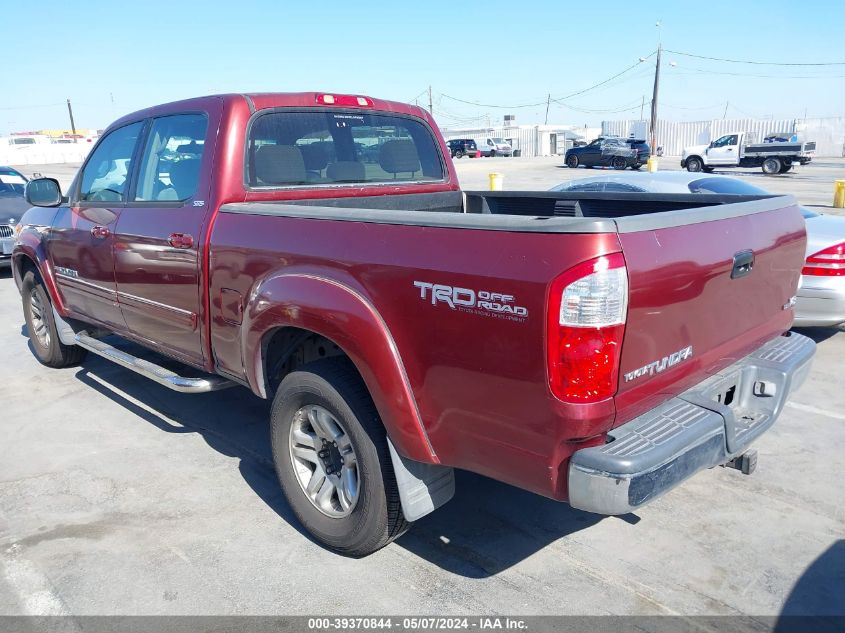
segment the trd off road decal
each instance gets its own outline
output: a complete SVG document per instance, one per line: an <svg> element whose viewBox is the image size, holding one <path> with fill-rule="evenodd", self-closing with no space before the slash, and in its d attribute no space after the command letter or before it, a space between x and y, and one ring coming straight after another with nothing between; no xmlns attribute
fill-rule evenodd
<svg viewBox="0 0 845 633"><path fill-rule="evenodd" d="M447 306L451 309L483 316L501 318L521 322L526 320L528 315L527 308L517 305L515 296L486 290L477 290L419 281L415 281L414 286L418 289L421 300L429 302L434 306L442 304Z"/></svg>

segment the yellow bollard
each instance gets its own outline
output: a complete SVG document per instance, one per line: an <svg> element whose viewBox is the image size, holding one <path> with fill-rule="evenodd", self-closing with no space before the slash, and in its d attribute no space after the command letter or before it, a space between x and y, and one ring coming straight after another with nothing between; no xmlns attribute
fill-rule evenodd
<svg viewBox="0 0 845 633"><path fill-rule="evenodd" d="M654 156L650 156L647 160L647 172L653 173L658 171L658 159Z"/></svg>
<svg viewBox="0 0 845 633"><path fill-rule="evenodd" d="M845 180L835 180L833 208L845 208Z"/></svg>
<svg viewBox="0 0 845 633"><path fill-rule="evenodd" d="M503 188L503 174L494 172L488 174L489 180L489 191L501 191Z"/></svg>

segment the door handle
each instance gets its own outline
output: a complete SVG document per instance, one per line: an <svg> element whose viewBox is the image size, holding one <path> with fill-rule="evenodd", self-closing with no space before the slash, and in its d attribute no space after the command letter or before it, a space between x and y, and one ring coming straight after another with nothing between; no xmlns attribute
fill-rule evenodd
<svg viewBox="0 0 845 633"><path fill-rule="evenodd" d="M107 227L97 225L91 228L91 234L94 238L99 239L104 239L110 236L110 229Z"/></svg>
<svg viewBox="0 0 845 633"><path fill-rule="evenodd" d="M193 238L191 235L179 233L172 233L168 239L169 243L172 247L182 249L190 249L193 245Z"/></svg>
<svg viewBox="0 0 845 633"><path fill-rule="evenodd" d="M733 258L733 264L731 274L731 279L739 278L747 275L752 272L754 263L754 254L752 250L745 250L735 254Z"/></svg>

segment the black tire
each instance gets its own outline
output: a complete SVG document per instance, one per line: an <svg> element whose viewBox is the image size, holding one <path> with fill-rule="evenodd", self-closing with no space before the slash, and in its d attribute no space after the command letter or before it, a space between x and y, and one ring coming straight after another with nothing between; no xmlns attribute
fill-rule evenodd
<svg viewBox="0 0 845 633"><path fill-rule="evenodd" d="M75 345L66 346L60 342L49 296L40 279L33 270L29 270L23 277L21 289L24 316L30 341L36 357L42 364L54 368L62 368L78 365L86 356L87 350Z"/></svg>
<svg viewBox="0 0 845 633"><path fill-rule="evenodd" d="M613 169L618 170L624 170L627 166L627 162L625 158L620 156L616 156L611 159L611 165Z"/></svg>
<svg viewBox="0 0 845 633"><path fill-rule="evenodd" d="M579 165L579 160L577 155L571 155L566 158L566 163L567 167L572 168L577 168Z"/></svg>
<svg viewBox="0 0 845 633"><path fill-rule="evenodd" d="M791 160L787 159L782 160L782 165L779 171L781 174L789 172L793 168L794 164Z"/></svg>
<svg viewBox="0 0 845 633"><path fill-rule="evenodd" d="M642 163L636 163L630 167L634 170L637 171L641 169L642 165Z"/></svg>
<svg viewBox="0 0 845 633"><path fill-rule="evenodd" d="M702 168L702 172L707 173L711 173L713 172L715 168L713 167L703 166Z"/></svg>
<svg viewBox="0 0 845 633"><path fill-rule="evenodd" d="M491 150L489 156L491 157L495 157L496 155L496 150Z"/></svg>
<svg viewBox="0 0 845 633"><path fill-rule="evenodd" d="M688 172L702 172L704 167L703 162L700 158L696 156L692 156L687 159L686 164L686 168Z"/></svg>
<svg viewBox="0 0 845 633"><path fill-rule="evenodd" d="M410 526L403 515L384 428L367 389L352 363L346 358L327 358L310 363L287 375L280 384L272 405L271 422L272 451L277 474L283 491L292 509L302 524L315 539L336 552L353 557L365 556L380 549L404 533ZM306 495L296 473L290 448L291 427L299 411L308 406L322 407L334 417L348 436L356 457L359 495L349 514L339 517L326 516Z"/></svg>
<svg viewBox="0 0 845 633"><path fill-rule="evenodd" d="M769 157L764 160L762 166L762 170L764 174L771 175L779 173L782 167L782 163L780 159L775 157Z"/></svg>
<svg viewBox="0 0 845 633"><path fill-rule="evenodd" d="M454 158L459 159L463 157L464 155L464 153L460 150L458 150L454 152Z"/></svg>

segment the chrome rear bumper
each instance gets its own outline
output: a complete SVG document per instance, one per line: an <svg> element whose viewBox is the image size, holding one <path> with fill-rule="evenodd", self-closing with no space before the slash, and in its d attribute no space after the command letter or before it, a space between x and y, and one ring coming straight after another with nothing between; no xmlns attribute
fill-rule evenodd
<svg viewBox="0 0 845 633"><path fill-rule="evenodd" d="M700 470L725 463L745 451L751 443L771 426L780 414L790 393L799 388L809 373L816 343L804 336L791 333L767 343L748 356L658 407L611 431L606 444L577 451L571 458L568 472L569 504L576 508L601 514L617 515L630 512L670 490Z"/></svg>

